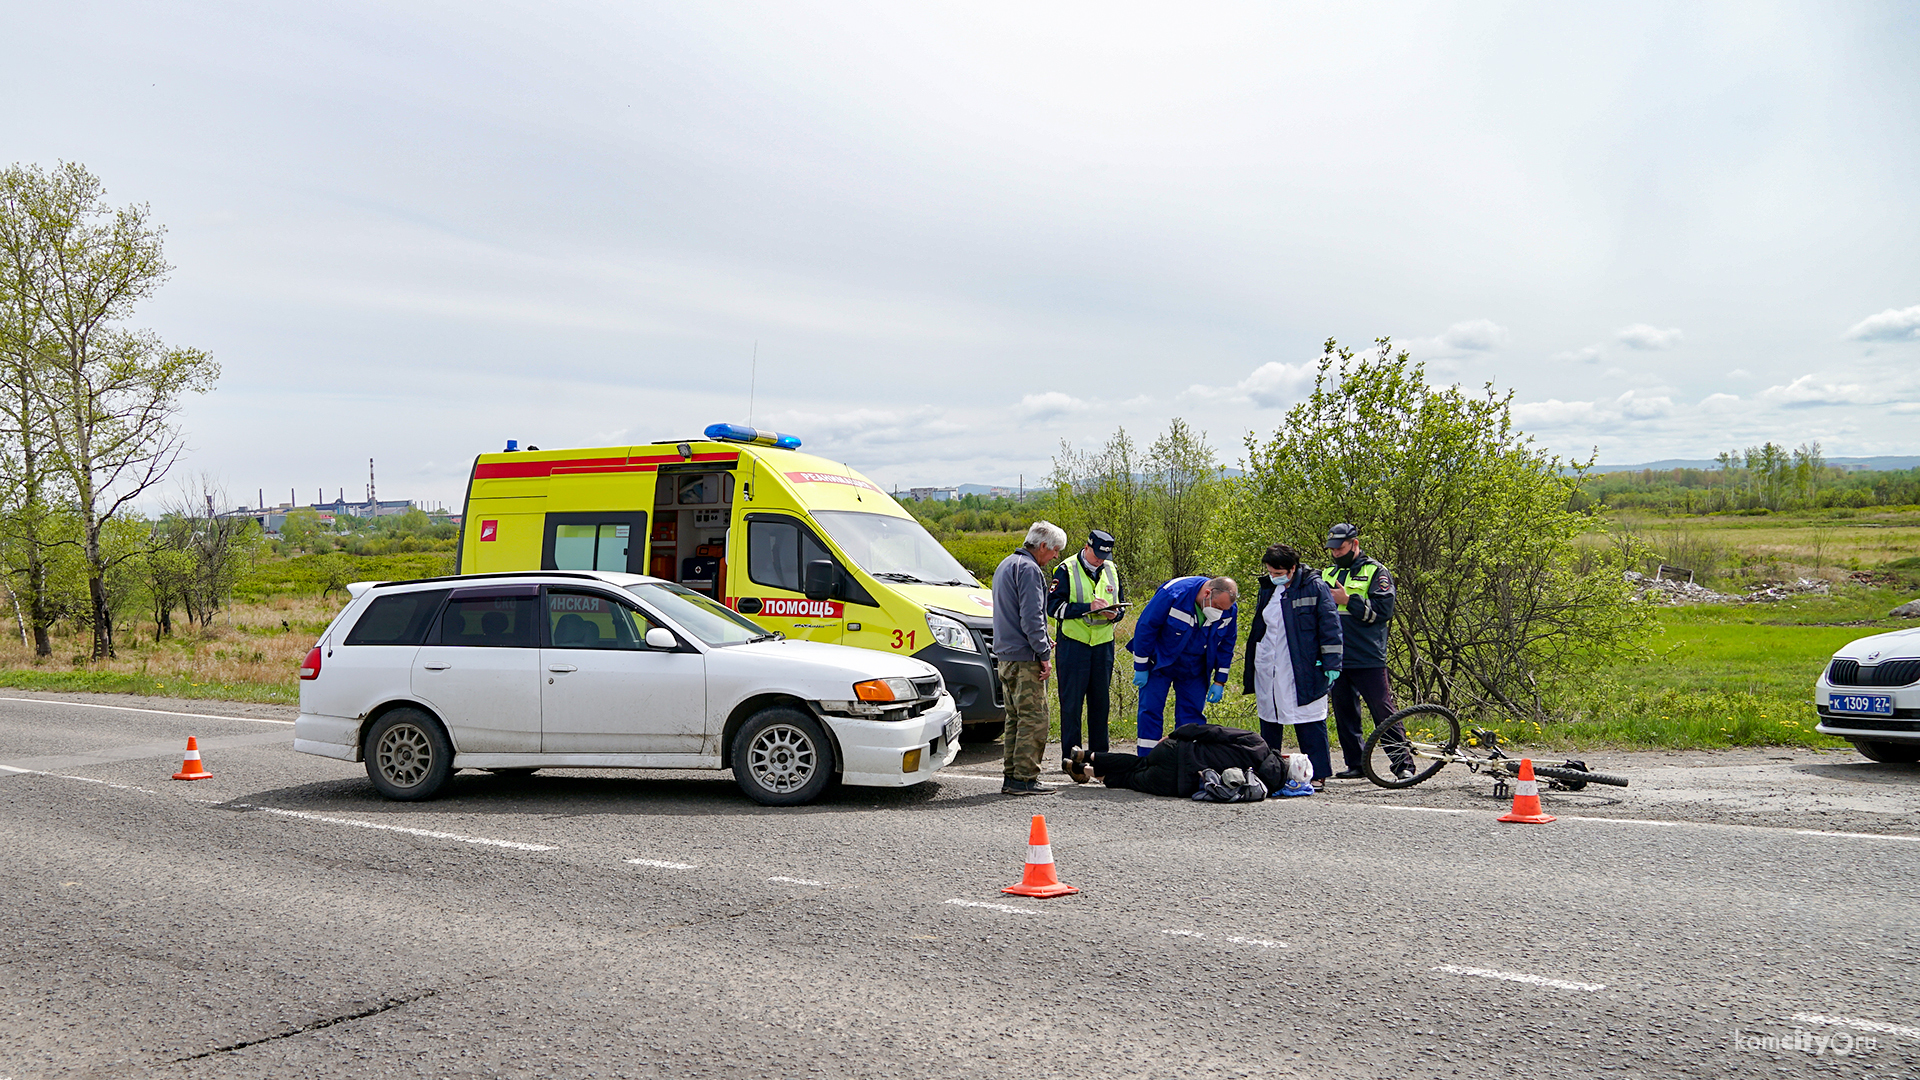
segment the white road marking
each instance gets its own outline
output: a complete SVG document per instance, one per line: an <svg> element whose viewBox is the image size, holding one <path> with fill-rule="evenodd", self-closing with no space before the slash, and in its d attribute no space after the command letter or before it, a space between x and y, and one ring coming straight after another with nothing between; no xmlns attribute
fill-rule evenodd
<svg viewBox="0 0 1920 1080"><path fill-rule="evenodd" d="M294 721L253 717L210 714L201 714L66 701L57 699L27 699L7 697L0 697L0 702L13 702L66 705L77 707L205 719L228 720L285 725L292 726Z"/></svg>
<svg viewBox="0 0 1920 1080"><path fill-rule="evenodd" d="M1878 840L1894 840L1914 842L1920 842L1920 836L1899 834L1870 834L1851 832L1801 829L1795 832L1800 835L1826 836Z"/></svg>
<svg viewBox="0 0 1920 1080"><path fill-rule="evenodd" d="M945 901L946 904L975 908L979 908L1024 915L1040 914L1037 910L1002 904L966 900L956 898Z"/></svg>
<svg viewBox="0 0 1920 1080"><path fill-rule="evenodd" d="M828 883L811 880L777 876L767 879L771 883L785 883L810 886L826 887Z"/></svg>
<svg viewBox="0 0 1920 1080"><path fill-rule="evenodd" d="M114 783L96 778L64 774L57 774L45 771L0 765L0 771L18 774L47 776L47 777L72 780L100 785L119 790L127 790L150 794L159 794L155 790L136 786Z"/></svg>
<svg viewBox="0 0 1920 1080"><path fill-rule="evenodd" d="M1557 988L1592 992L1605 989L1605 984L1594 984L1555 979L1542 976L1522 973L1501 972L1488 969L1443 965L1439 965L1430 970L1446 973L1495 979Z"/></svg>
<svg viewBox="0 0 1920 1080"><path fill-rule="evenodd" d="M666 869L685 870L698 868L696 864L688 864L669 861L640 858L631 858L623 861L630 864Z"/></svg>
<svg viewBox="0 0 1920 1080"><path fill-rule="evenodd" d="M1433 808L1382 804L1379 808L1402 811L1450 814L1466 814L1472 811L1461 809Z"/></svg>
<svg viewBox="0 0 1920 1080"><path fill-rule="evenodd" d="M331 817L304 812L240 803L221 804L237 808L257 811L304 820L382 831L389 831L427 838L451 840L466 843L536 852L556 850L554 846L502 840L349 819Z"/></svg>
<svg viewBox="0 0 1920 1080"><path fill-rule="evenodd" d="M1669 821L1660 821L1644 819L1635 819L1582 815L1563 816L1563 820L1579 820L1646 825L1660 827L1675 827L1680 823Z"/></svg>
<svg viewBox="0 0 1920 1080"><path fill-rule="evenodd" d="M1791 1019L1796 1022L1850 1027L1866 1031L1916 1038L1920 1038L1920 1028L1902 1026L1876 1021L1855 1018L1800 1012L1792 1014Z"/></svg>
<svg viewBox="0 0 1920 1080"><path fill-rule="evenodd" d="M1237 936L1230 936L1223 939L1229 943L1256 946L1264 948L1287 948L1286 944L1282 942ZM1198 931L1168 928L1161 930L1162 934L1170 936L1187 937L1203 940L1209 939L1209 935Z"/></svg>

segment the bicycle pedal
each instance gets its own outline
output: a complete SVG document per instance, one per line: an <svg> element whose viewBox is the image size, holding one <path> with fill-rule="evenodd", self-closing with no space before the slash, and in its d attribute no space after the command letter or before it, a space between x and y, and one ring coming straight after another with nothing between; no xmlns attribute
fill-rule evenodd
<svg viewBox="0 0 1920 1080"><path fill-rule="evenodd" d="M1502 799L1510 798L1511 790L1509 785L1505 779L1496 780L1493 793L1495 798Z"/></svg>

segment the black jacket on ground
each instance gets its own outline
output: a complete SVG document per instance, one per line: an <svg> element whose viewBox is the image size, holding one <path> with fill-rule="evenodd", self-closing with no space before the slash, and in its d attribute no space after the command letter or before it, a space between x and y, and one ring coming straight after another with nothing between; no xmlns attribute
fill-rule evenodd
<svg viewBox="0 0 1920 1080"><path fill-rule="evenodd" d="M1254 769L1267 761L1271 750L1257 732L1211 724L1193 724L1177 727L1150 751L1137 767L1122 773L1108 773L1103 780L1109 786L1125 786L1148 794L1176 797L1189 797L1199 789L1199 773L1206 769L1221 771L1230 768Z"/></svg>

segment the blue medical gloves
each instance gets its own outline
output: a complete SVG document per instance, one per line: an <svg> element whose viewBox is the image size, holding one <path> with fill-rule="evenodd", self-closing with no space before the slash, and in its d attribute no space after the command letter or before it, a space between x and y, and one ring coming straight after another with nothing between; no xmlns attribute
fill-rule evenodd
<svg viewBox="0 0 1920 1080"><path fill-rule="evenodd" d="M1225 686L1214 682L1209 688L1206 697L1207 703L1217 703L1223 700L1225 692Z"/></svg>
<svg viewBox="0 0 1920 1080"><path fill-rule="evenodd" d="M1329 683L1337 682L1341 674L1340 669L1328 670L1327 675Z"/></svg>
<svg viewBox="0 0 1920 1080"><path fill-rule="evenodd" d="M1140 669L1136 669L1133 673L1133 683L1135 687L1144 687L1148 680L1148 672Z"/></svg>

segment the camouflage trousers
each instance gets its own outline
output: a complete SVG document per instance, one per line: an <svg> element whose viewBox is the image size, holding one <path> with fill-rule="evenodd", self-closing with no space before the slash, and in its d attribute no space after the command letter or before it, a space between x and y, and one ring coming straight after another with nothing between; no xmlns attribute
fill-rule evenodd
<svg viewBox="0 0 1920 1080"><path fill-rule="evenodd" d="M1004 774L1007 779L1035 781L1040 775L1041 759L1048 741L1050 723L1045 683L1040 676L1041 664L1037 661L1002 661L996 664L1006 703L1006 719L1004 741Z"/></svg>

